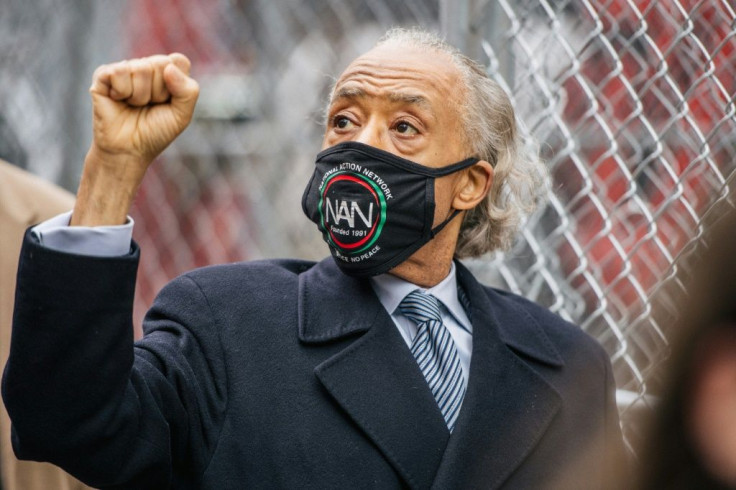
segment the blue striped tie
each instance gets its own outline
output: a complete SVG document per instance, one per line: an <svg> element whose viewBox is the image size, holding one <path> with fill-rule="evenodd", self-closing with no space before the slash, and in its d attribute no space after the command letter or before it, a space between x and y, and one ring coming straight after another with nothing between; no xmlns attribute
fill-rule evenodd
<svg viewBox="0 0 736 490"><path fill-rule="evenodd" d="M418 331L412 343L411 350L430 388L447 424L448 429L452 432L454 428L465 392L465 382L457 349L450 333L442 322L439 306L437 299L431 295L415 290L406 296L402 301L399 307L402 313L418 325Z"/></svg>

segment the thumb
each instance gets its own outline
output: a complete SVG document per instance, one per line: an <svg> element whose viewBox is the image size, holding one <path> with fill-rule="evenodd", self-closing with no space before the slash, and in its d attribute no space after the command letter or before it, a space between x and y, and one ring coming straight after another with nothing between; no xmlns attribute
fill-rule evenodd
<svg viewBox="0 0 736 490"><path fill-rule="evenodd" d="M175 103L177 99L187 100L192 98L196 99L198 95L199 89L198 83L187 75L178 67L172 63L164 68L163 76L166 86L172 97L172 103Z"/></svg>
<svg viewBox="0 0 736 490"><path fill-rule="evenodd" d="M189 59L184 55L180 53L171 53L168 57L174 65L176 65L184 74L189 75L190 71L191 63Z"/></svg>
<svg viewBox="0 0 736 490"><path fill-rule="evenodd" d="M199 86L197 82L187 75L189 66L189 61L182 55L177 55L185 60L185 63L179 59L172 57L172 63L168 64L163 72L163 78L167 89L171 95L171 102L172 108L181 114L190 117L199 94Z"/></svg>

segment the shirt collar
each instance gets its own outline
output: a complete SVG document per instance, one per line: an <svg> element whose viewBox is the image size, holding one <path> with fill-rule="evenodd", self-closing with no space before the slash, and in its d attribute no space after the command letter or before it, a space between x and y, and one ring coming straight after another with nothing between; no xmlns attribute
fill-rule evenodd
<svg viewBox="0 0 736 490"><path fill-rule="evenodd" d="M371 284L379 300L389 314L393 315L406 295L415 290L419 290L433 295L441 302L458 323L468 332L472 332L472 327L465 311L459 300L458 295L455 265L452 261L450 272L440 283L430 288L426 289L388 273L371 277Z"/></svg>

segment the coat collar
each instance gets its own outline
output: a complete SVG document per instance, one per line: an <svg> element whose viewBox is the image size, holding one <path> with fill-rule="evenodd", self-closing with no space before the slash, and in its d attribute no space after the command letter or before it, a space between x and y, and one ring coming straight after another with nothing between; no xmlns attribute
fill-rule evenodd
<svg viewBox="0 0 736 490"><path fill-rule="evenodd" d="M525 301L500 291L482 287L467 268L456 260L458 282L470 298L471 308L485 305L487 312L476 314L488 316L491 312L495 318L499 339L514 351L551 366L562 367L564 362L553 342L540 324L521 306L520 301ZM485 296L489 302L477 299ZM476 299L474 304L473 297Z"/></svg>
<svg viewBox="0 0 736 490"><path fill-rule="evenodd" d="M384 310L367 280L353 278L342 273L330 257L318 263L299 277L298 310L298 334L301 341L307 343L318 343L329 342L368 331L375 322L378 315Z"/></svg>
<svg viewBox="0 0 736 490"><path fill-rule="evenodd" d="M464 266L458 268L458 279L470 300L473 323L473 349L468 387L459 418L433 483L434 489L497 488L519 467L541 439L562 405L561 395L540 376L540 365L534 366L535 361L558 369L564 364L557 350L541 326L518 302L523 300L482 287Z"/></svg>
<svg viewBox="0 0 736 490"><path fill-rule="evenodd" d="M299 338L303 343L314 345L353 338L343 349L316 367L314 373L330 395L380 451L410 488L468 488L478 486L497 488L520 465L542 437L561 406L560 396L538 372L541 364L556 369L564 364L553 342L525 308L522 300L481 286L467 269L458 263L458 281L470 300L473 326L473 350L467 392L455 430L451 437L419 368L390 317L381 305L367 280L354 279L341 273L330 257L299 277Z"/></svg>
<svg viewBox="0 0 736 490"><path fill-rule="evenodd" d="M383 308L367 280L359 280L343 275L330 259L320 263L300 277L299 304L299 337L302 342L317 347L324 343L353 337L354 341L347 343L345 348L317 366L314 373L333 399L380 451L408 486L415 489L426 489L431 486L450 437L441 414L421 372L410 351L387 312Z"/></svg>
<svg viewBox="0 0 736 490"><path fill-rule="evenodd" d="M301 342L316 343L328 342L368 331L374 323L378 315L384 310L367 280L350 277L342 273L331 258L327 258L300 276L299 297L299 317L298 332ZM473 290L477 298L487 298L497 321L497 332L499 339L514 351L551 366L563 366L564 362L554 344L541 325L523 308L505 293L482 287L464 265L456 261L458 283L468 295Z"/></svg>

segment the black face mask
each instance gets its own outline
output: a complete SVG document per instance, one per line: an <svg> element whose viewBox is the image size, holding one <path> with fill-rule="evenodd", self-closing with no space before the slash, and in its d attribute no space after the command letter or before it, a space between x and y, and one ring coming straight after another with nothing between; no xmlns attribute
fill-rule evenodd
<svg viewBox="0 0 736 490"><path fill-rule="evenodd" d="M354 276L370 276L384 273L401 263L430 240L460 212L455 211L444 221L433 229L435 205L434 194L434 179L468 168L478 162L478 158L470 158L442 168L429 168L376 148L357 142L344 142L320 152L317 156L315 171L304 192L302 206L307 217L317 224L337 264L344 273Z"/></svg>

